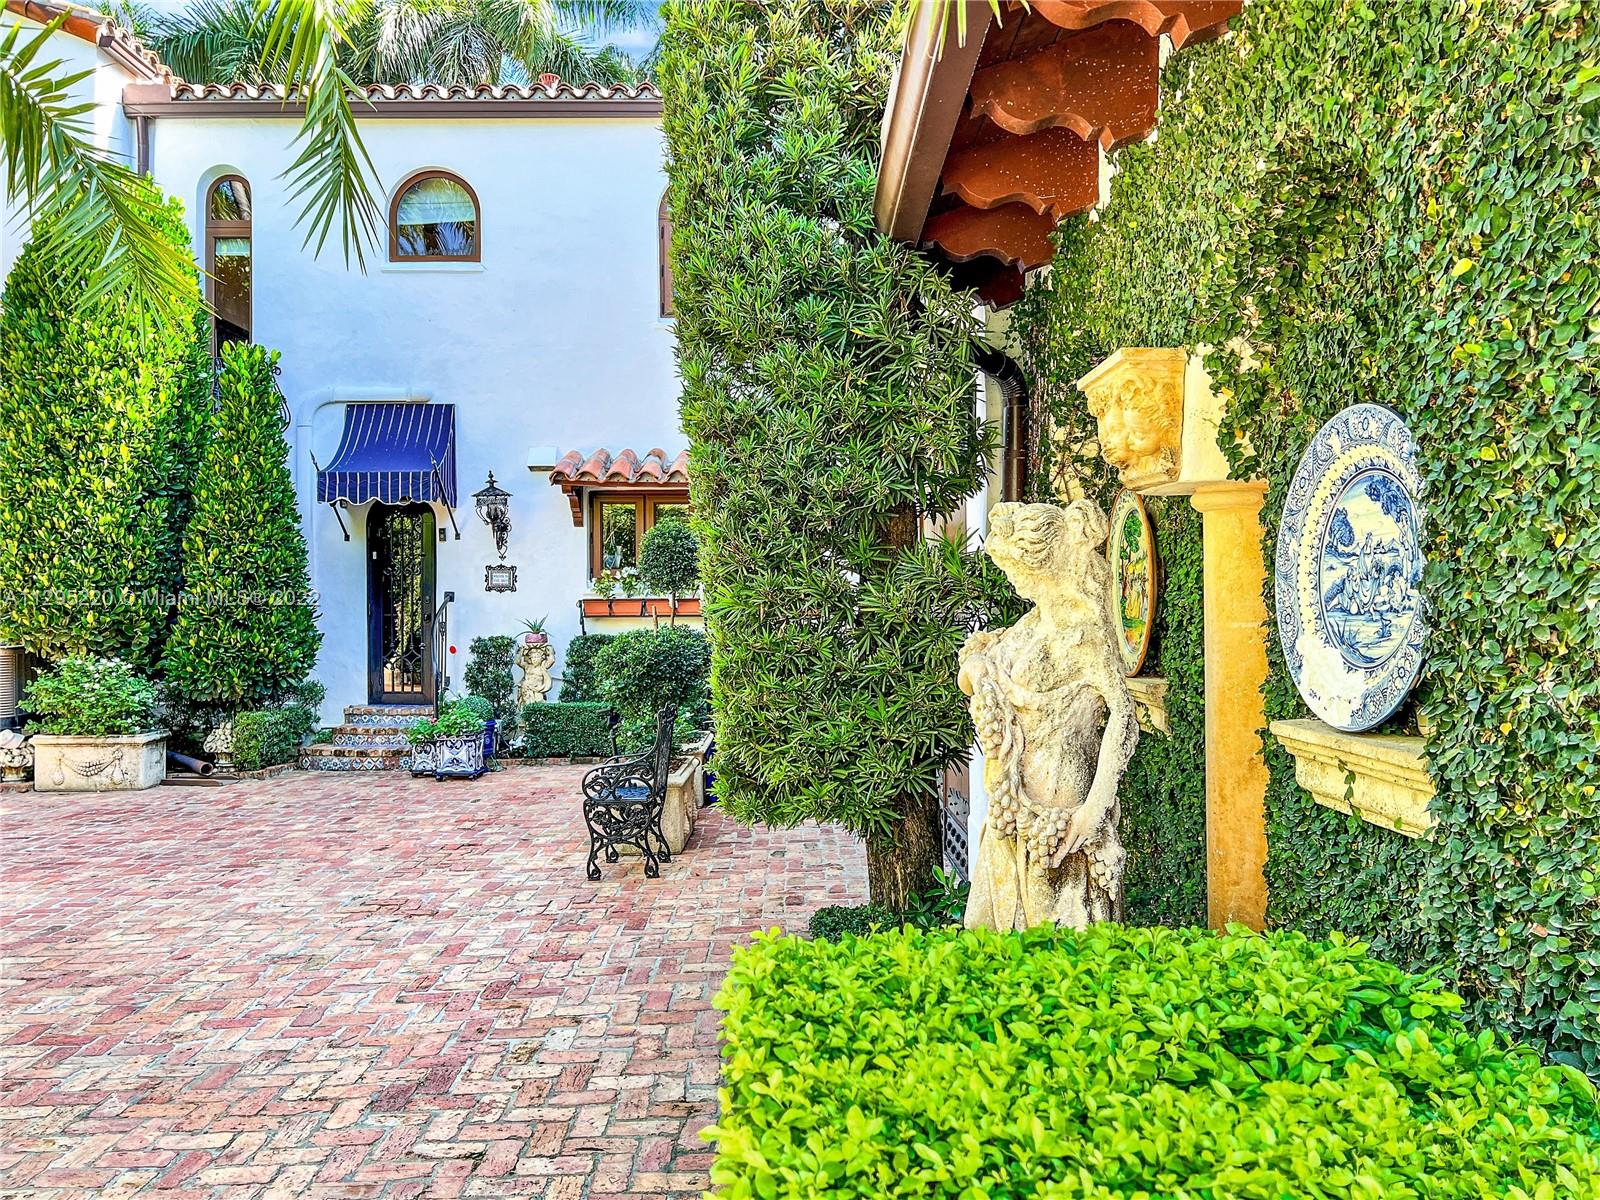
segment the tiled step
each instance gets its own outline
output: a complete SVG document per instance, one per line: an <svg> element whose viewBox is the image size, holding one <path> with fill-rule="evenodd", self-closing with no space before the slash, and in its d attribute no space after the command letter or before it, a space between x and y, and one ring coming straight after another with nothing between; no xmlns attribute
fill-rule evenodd
<svg viewBox="0 0 1600 1200"><path fill-rule="evenodd" d="M406 726L391 724L381 725L352 723L333 727L331 745L338 747L402 748L409 745Z"/></svg>
<svg viewBox="0 0 1600 1200"><path fill-rule="evenodd" d="M400 770L410 768L410 747L341 746L321 743L307 746L301 750L298 764L301 770L338 771L344 772Z"/></svg>
<svg viewBox="0 0 1600 1200"><path fill-rule="evenodd" d="M344 708L344 722L348 725L369 725L393 727L408 727L420 720L434 717L436 711L432 705L355 705Z"/></svg>

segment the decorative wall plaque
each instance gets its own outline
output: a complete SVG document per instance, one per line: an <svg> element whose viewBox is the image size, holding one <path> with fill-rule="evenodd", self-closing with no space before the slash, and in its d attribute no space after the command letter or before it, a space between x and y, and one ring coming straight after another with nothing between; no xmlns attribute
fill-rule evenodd
<svg viewBox="0 0 1600 1200"><path fill-rule="evenodd" d="M1304 454L1291 483L1280 524L1275 567L1275 595L1280 636L1292 679L1311 710L1331 727L1351 733L1371 729L1394 713L1415 683L1421 667L1426 621L1420 588L1423 569L1421 479L1415 465L1416 446L1408 429L1395 412L1376 404L1359 404L1341 411L1319 431Z"/></svg>
<svg viewBox="0 0 1600 1200"><path fill-rule="evenodd" d="M1124 488L1115 499L1111 513L1109 557L1112 575L1112 594L1116 612L1117 647L1125 673L1130 676L1138 675L1147 654L1155 612L1158 578L1153 533L1145 504L1137 493Z"/></svg>
<svg viewBox="0 0 1600 1200"><path fill-rule="evenodd" d="M1131 347L1118 350L1077 381L1097 422L1101 457L1118 471L1125 487L1141 491L1172 482L1178 477L1184 407L1185 372L1189 354L1184 349Z"/></svg>
<svg viewBox="0 0 1600 1200"><path fill-rule="evenodd" d="M517 588L517 567L513 565L492 565L485 566L485 592L515 592Z"/></svg>

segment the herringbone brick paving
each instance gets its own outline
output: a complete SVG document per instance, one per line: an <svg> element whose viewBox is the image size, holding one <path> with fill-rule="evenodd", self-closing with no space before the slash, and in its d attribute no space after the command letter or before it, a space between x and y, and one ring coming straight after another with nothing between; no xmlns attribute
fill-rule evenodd
<svg viewBox="0 0 1600 1200"><path fill-rule="evenodd" d="M816 906L864 898L864 853L844 831L810 825L791 832L748 829L708 808L689 850L646 881L636 860L606 866L601 883L586 881L576 798L582 768L514 768L470 783L304 773L219 788L160 788L124 795L0 795L0 951L0 1197L208 1198L521 1196L565 1200L692 1195L705 1188L710 1152L698 1135L716 1111L718 1014L710 1006L732 946L760 927L802 928Z"/></svg>

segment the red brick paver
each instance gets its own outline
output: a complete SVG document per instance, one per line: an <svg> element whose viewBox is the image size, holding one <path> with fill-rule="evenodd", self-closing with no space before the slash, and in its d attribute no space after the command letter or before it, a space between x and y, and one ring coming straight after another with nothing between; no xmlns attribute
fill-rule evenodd
<svg viewBox="0 0 1600 1200"><path fill-rule="evenodd" d="M607 866L601 883L587 882L575 798L581 768L521 768L468 783L304 774L213 789L167 787L112 796L26 794L0 797L0 950L0 1197L387 1197L524 1196L568 1200L695 1194L705 1186L710 1153L697 1134L715 1116L718 1014L709 1006L734 944L759 927L801 928L818 905L862 900L865 864L859 843L838 829L749 830L709 808L688 851L647 881L637 860Z"/></svg>

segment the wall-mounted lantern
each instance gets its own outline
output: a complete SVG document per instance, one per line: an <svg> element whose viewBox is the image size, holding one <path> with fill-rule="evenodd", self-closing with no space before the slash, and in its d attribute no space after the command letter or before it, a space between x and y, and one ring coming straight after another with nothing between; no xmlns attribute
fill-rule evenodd
<svg viewBox="0 0 1600 1200"><path fill-rule="evenodd" d="M494 474L491 470L488 475L488 485L474 494L476 510L481 519L490 527L493 532L499 557L503 561L506 557L509 534L511 528L508 503L511 494L496 486Z"/></svg>

